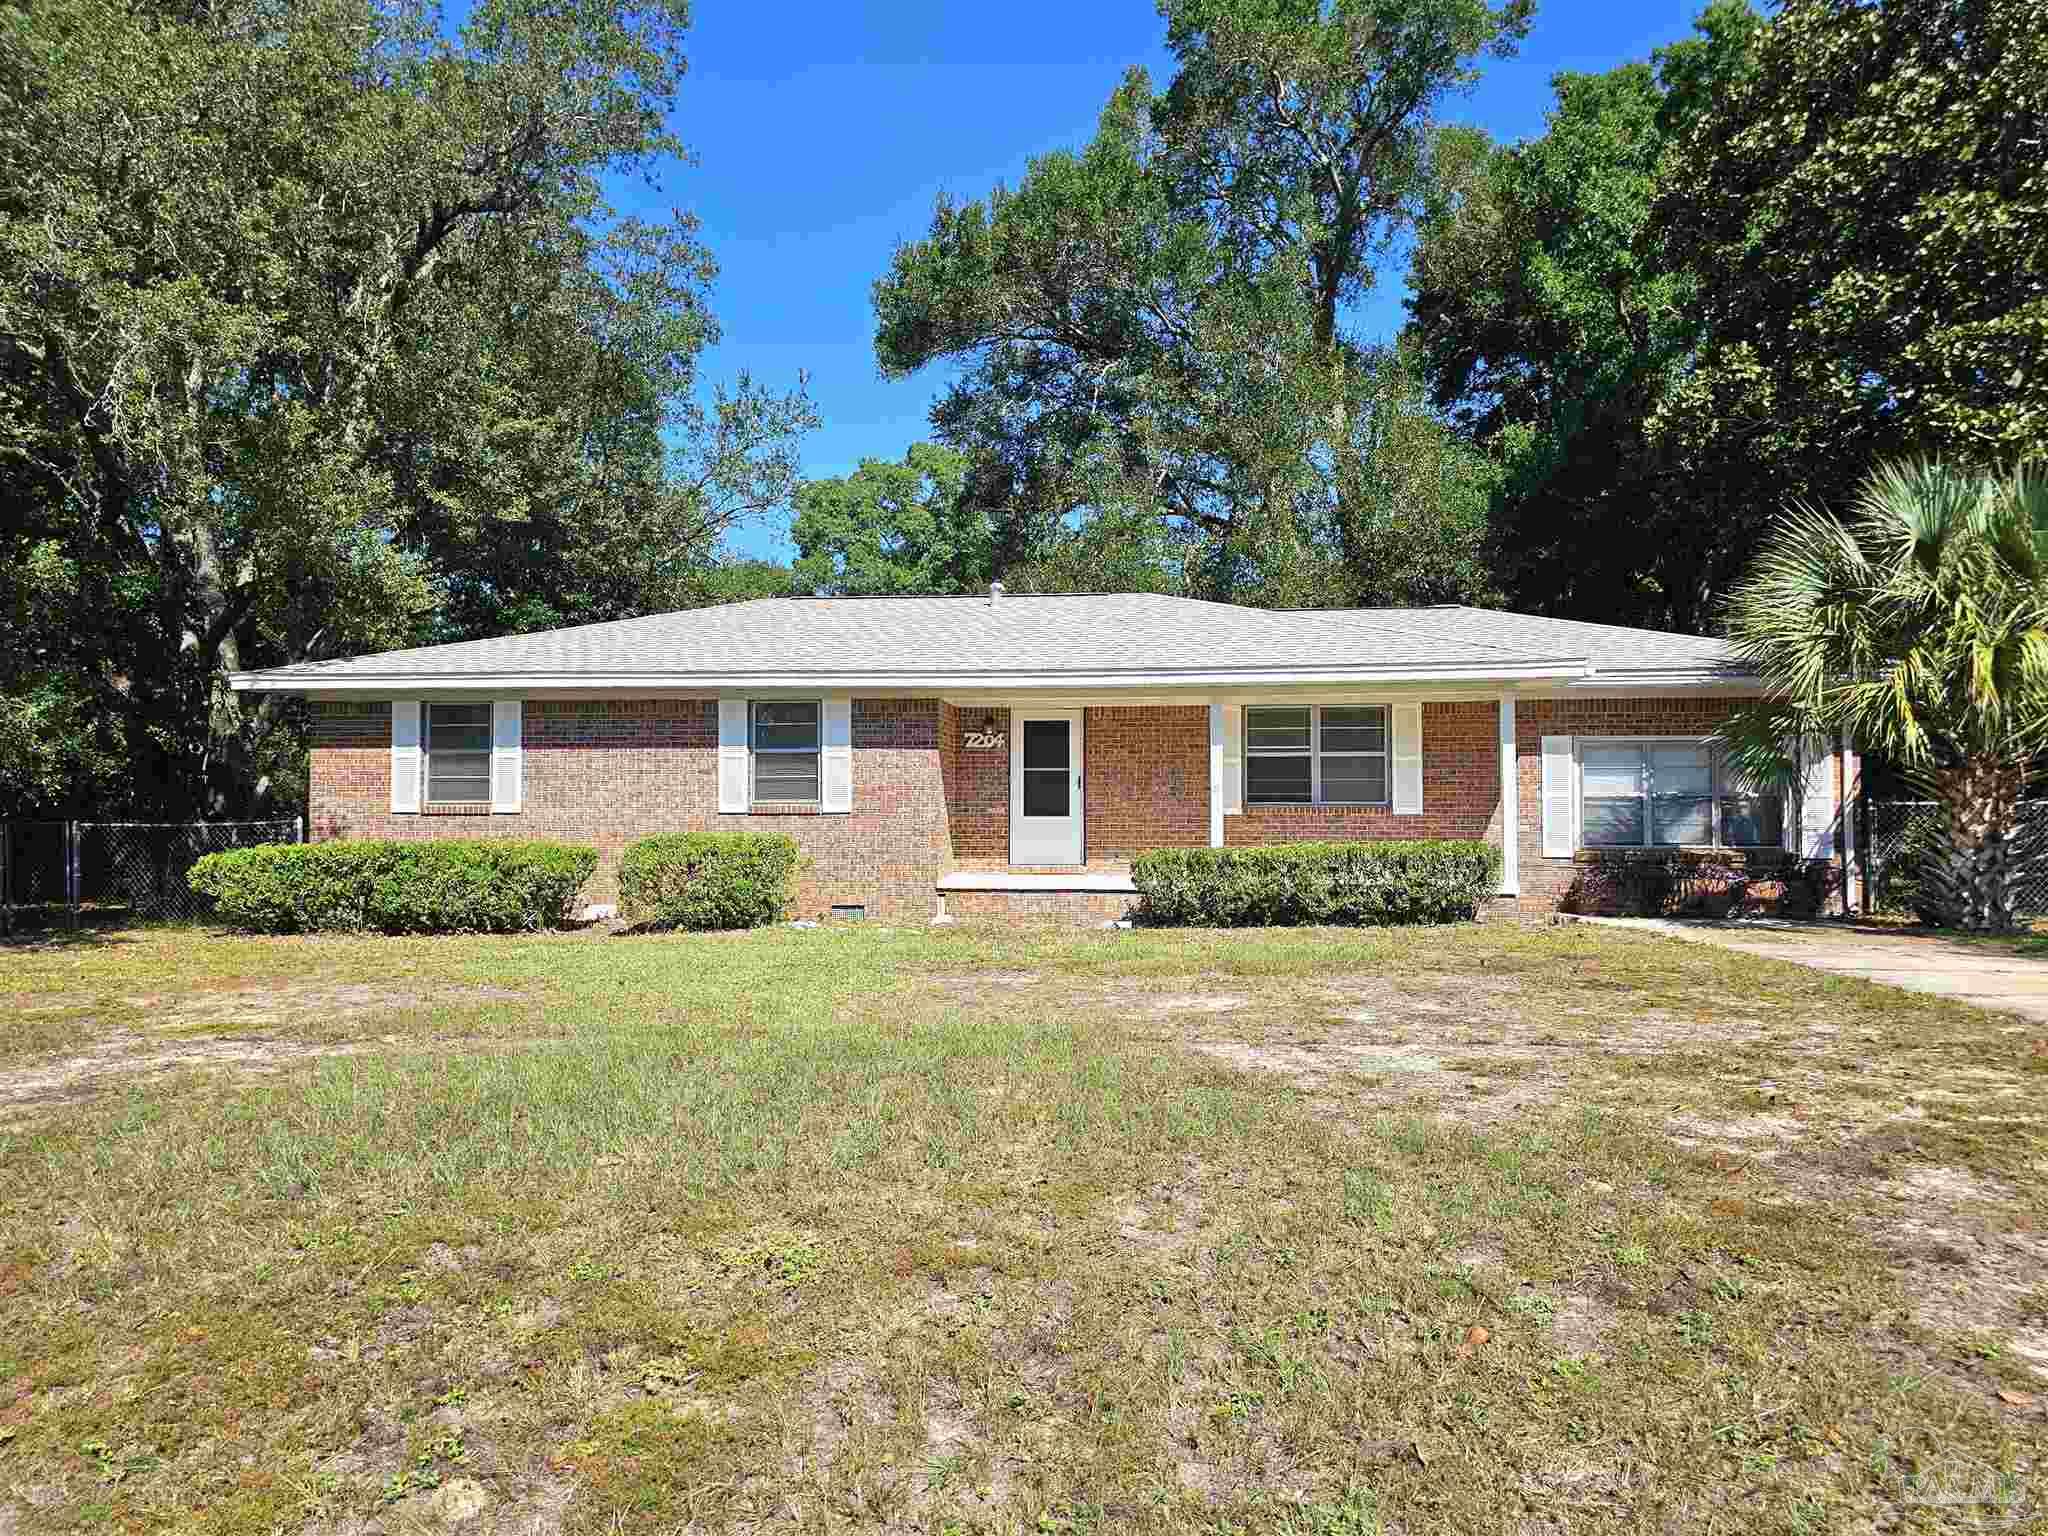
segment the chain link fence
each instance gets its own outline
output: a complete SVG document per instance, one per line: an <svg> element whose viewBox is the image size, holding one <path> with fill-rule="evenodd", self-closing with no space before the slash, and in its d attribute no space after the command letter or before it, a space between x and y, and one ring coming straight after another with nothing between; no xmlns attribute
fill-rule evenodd
<svg viewBox="0 0 2048 1536"><path fill-rule="evenodd" d="M1858 850L1867 867L1867 907L1876 912L1911 911L1905 899L1910 884L1905 877L1909 846L1917 838L1938 831L1941 810L1937 801L1896 799L1862 801L1858 807ZM2013 855L2020 872L2013 891L2013 913L2023 917L2048 917L2048 798L2021 801Z"/></svg>
<svg viewBox="0 0 2048 1536"><path fill-rule="evenodd" d="M296 818L259 821L178 823L59 821L0 821L0 933L32 926L78 925L84 916L191 920L207 915L206 903L186 883L191 866L205 854L232 848L303 841L303 821Z"/></svg>

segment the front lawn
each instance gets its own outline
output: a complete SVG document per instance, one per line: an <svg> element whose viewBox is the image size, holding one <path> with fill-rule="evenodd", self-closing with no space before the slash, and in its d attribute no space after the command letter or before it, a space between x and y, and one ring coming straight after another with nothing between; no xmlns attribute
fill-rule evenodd
<svg viewBox="0 0 2048 1536"><path fill-rule="evenodd" d="M1704 947L1606 930L1495 925L1386 932L1077 933L839 928L703 937L255 940L147 929L0 952L0 1310L0 1531L366 1532L807 1530L1304 1532L1941 1529L2048 1509L2047 1044L2014 1019Z"/></svg>

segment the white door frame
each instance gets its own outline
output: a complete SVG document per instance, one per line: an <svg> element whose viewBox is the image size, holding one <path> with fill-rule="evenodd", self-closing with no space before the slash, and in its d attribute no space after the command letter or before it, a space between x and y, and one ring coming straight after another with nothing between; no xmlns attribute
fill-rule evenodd
<svg viewBox="0 0 2048 1536"><path fill-rule="evenodd" d="M1085 861L1085 816L1083 797L1085 753L1084 726L1085 711L1013 706L1010 721L1010 797L1009 862L1016 866L1082 865ZM1069 725L1069 766L1072 787L1067 818L1025 818L1023 814L1023 747L1026 721L1061 720Z"/></svg>

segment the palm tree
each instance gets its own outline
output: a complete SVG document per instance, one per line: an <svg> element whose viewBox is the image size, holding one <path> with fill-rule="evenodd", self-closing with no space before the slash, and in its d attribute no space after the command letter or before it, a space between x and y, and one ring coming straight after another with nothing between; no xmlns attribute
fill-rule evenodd
<svg viewBox="0 0 2048 1536"><path fill-rule="evenodd" d="M1858 488L1847 524L1817 507L1795 506L1783 514L1728 611L1729 639L1767 684L1767 700L1737 717L1723 733L1737 768L1758 780L1787 781L1787 744L1808 733L1844 733L1862 749L1885 752L1941 806L1946 830L1938 855L1923 865L1923 905L1947 924L1971 930L2011 930L2016 809L2031 762L2048 746L2048 477L2033 468L2002 476L1967 472L1935 462L1903 462L1877 467Z"/></svg>

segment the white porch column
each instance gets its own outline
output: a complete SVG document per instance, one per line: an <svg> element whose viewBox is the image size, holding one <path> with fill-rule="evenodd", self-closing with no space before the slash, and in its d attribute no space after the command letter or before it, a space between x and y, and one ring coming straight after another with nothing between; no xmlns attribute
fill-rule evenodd
<svg viewBox="0 0 2048 1536"><path fill-rule="evenodd" d="M1225 705L1211 701L1208 711L1209 753L1209 845L1213 848L1224 847L1224 790L1226 741Z"/></svg>
<svg viewBox="0 0 2048 1536"><path fill-rule="evenodd" d="M1498 732L1501 785L1500 797L1503 857L1501 895L1519 895L1519 781L1516 746L1516 709L1514 695L1504 693L1498 699Z"/></svg>

